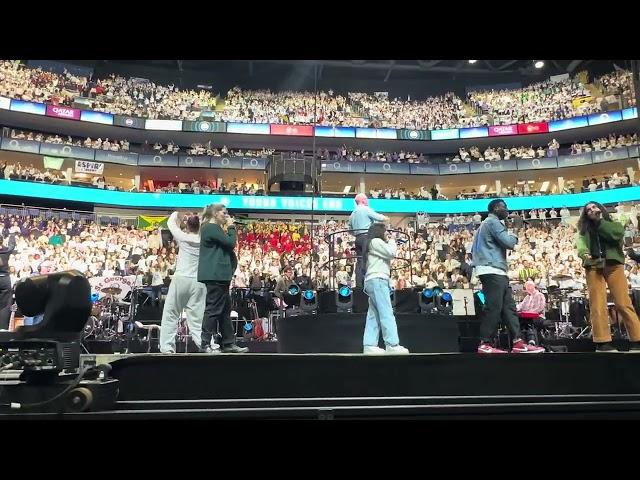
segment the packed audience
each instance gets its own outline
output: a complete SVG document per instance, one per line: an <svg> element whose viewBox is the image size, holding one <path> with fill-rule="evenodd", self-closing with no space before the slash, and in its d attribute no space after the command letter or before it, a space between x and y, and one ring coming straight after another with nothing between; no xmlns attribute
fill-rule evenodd
<svg viewBox="0 0 640 480"><path fill-rule="evenodd" d="M93 140L89 137L84 140L80 138L68 136L62 137L58 135L47 134L40 132L24 131L12 129L10 133L10 138L21 140L27 140L62 145L90 148L98 150L106 150L115 152L122 151L129 151L130 143L126 140L109 140L109 138Z"/></svg>
<svg viewBox="0 0 640 480"><path fill-rule="evenodd" d="M617 95L622 97L625 101L626 105L631 106L636 106L635 90L631 71L619 70L608 74L602 76L596 81L602 88L604 95Z"/></svg>
<svg viewBox="0 0 640 480"><path fill-rule="evenodd" d="M520 123L552 121L599 111L599 106L592 103L574 103L574 100L590 96L588 91L579 81L572 79L568 79L559 82L547 81L533 84L521 89L505 90L475 91L468 93L468 100L484 114L492 117L492 125L506 125Z"/></svg>
<svg viewBox="0 0 640 480"><path fill-rule="evenodd" d="M163 86L142 78L125 78L113 75L104 79L93 79L75 76L66 71L61 74L25 67L21 62L5 60L0 63L0 95L24 100L72 106L76 97L83 97L83 107L104 112L155 119L197 120L206 110L208 118L219 121L286 124L290 123L385 128L440 129L556 120L600 111L601 105L589 97L590 93L577 78L536 83L520 89L505 90L475 91L468 93L466 100L473 108L467 109L464 101L453 93L422 99L389 99L388 94L352 92L345 97L330 90L315 94L311 92L272 92L268 90L247 91L237 87L228 91L222 108L216 109L218 99L208 90L180 90L174 85ZM624 97L628 104L635 104L631 72L617 71L594 80L606 93Z"/></svg>

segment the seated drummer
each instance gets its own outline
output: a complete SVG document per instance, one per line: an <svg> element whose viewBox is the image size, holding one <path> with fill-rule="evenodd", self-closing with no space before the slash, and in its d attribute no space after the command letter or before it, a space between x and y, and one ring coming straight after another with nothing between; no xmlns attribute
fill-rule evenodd
<svg viewBox="0 0 640 480"><path fill-rule="evenodd" d="M516 305L516 309L518 313L523 312L539 314L540 318L533 321L534 326L539 329L544 327L544 321L546 302L544 294L537 290L535 283L529 279L525 284L527 295L521 302ZM534 344L536 343L535 334L532 329L525 329L524 331L527 343Z"/></svg>

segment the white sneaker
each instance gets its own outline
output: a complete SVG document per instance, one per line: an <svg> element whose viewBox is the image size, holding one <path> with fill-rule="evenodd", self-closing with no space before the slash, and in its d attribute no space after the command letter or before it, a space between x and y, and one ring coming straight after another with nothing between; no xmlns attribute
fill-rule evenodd
<svg viewBox="0 0 640 480"><path fill-rule="evenodd" d="M400 345L397 345L393 346L386 346L386 354L401 355L405 355L410 353L408 349Z"/></svg>
<svg viewBox="0 0 640 480"><path fill-rule="evenodd" d="M375 346L364 346L363 350L363 354L368 355L382 355L386 353L387 352L383 349L379 347Z"/></svg>

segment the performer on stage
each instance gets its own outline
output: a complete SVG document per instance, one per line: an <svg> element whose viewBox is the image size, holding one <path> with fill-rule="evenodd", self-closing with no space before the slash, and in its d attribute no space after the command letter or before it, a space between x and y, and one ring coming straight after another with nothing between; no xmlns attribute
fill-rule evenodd
<svg viewBox="0 0 640 480"><path fill-rule="evenodd" d="M236 245L237 235L233 218L228 215L226 208L223 204L211 204L203 209L200 233L200 248L197 280L206 285L206 302L202 327L201 344L202 351L208 351L214 334L219 329L222 339L221 353L245 353L249 349L238 347L235 343L235 333L230 316L231 310L230 283L237 266L237 259L234 249Z"/></svg>
<svg viewBox="0 0 640 480"><path fill-rule="evenodd" d="M167 224L179 248L175 272L171 281L164 306L161 325L160 346L161 353L175 353L175 338L182 310L186 308L187 322L189 332L196 345L200 348L202 344L201 338L202 324L205 305L206 289L205 285L197 281L200 244L200 221L197 215L189 216L186 220L186 232L182 231L178 222L179 212L173 212L169 218ZM214 343L209 349L216 351L220 347Z"/></svg>
<svg viewBox="0 0 640 480"><path fill-rule="evenodd" d="M16 245L15 234L9 234L8 245L4 247L4 239L0 234L0 330L8 330L11 316L11 308L13 301L13 293L9 271L9 257L14 252Z"/></svg>
<svg viewBox="0 0 640 480"><path fill-rule="evenodd" d="M518 237L508 232L504 222L508 215L506 203L501 199L493 199L488 206L488 216L481 224L475 236L472 249L472 259L476 274L481 282L486 300L486 306L481 315L480 333L481 342L478 348L478 353L487 354L508 352L494 347L492 343L498 331L499 324L501 320L505 321L513 339L512 353L543 353L544 348L527 344L522 340L518 316L507 274L508 266L505 252L514 248L518 241Z"/></svg>
<svg viewBox="0 0 640 480"><path fill-rule="evenodd" d="M364 291L369 296L366 321L363 340L363 354L408 354L409 350L399 344L397 326L390 299L390 274L391 260L396 257L397 249L395 240L390 238L385 225L380 223L374 223L368 229L368 239L363 254L363 259L366 263L366 275L364 283ZM378 348L380 331L387 349Z"/></svg>
<svg viewBox="0 0 640 480"><path fill-rule="evenodd" d="M631 341L630 351L640 353L640 322L633 308L629 295L629 286L624 274L624 255L622 249L624 228L622 224L613 220L605 207L596 202L589 202L584 207L578 221L577 250L585 268L589 299L590 318L592 327L592 336L598 352L613 352L617 351L611 344L611 334L607 312L607 286L611 292L618 314L623 319Z"/></svg>
<svg viewBox="0 0 640 480"><path fill-rule="evenodd" d="M360 193L355 196L356 206L349 218L349 229L352 230L355 236L355 248L358 258L356 266L356 287L363 288L366 267L366 263L362 260L363 251L368 240L367 233L369 228L374 221L383 222L388 222L389 218L376 212L368 206L368 200L365 194Z"/></svg>

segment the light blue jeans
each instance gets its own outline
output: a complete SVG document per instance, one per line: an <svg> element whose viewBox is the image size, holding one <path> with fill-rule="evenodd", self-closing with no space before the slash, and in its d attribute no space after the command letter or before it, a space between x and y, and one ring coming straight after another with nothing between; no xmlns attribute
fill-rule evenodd
<svg viewBox="0 0 640 480"><path fill-rule="evenodd" d="M379 342L380 331L382 331L383 340L386 346L395 346L399 344L397 326L391 303L389 283L388 279L378 278L374 278L365 281L364 286L364 290L368 297L368 308L363 339L363 346L378 346Z"/></svg>

